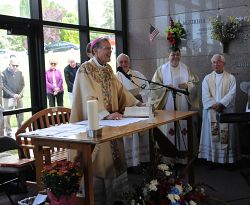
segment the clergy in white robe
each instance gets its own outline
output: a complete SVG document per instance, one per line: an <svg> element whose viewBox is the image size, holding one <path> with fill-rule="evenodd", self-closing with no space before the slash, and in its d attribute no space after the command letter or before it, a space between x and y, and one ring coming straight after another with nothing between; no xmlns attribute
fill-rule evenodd
<svg viewBox="0 0 250 205"><path fill-rule="evenodd" d="M203 158L210 162L223 163L233 163L239 159L239 147L237 131L235 125L231 123L219 123L216 118L216 113L226 113L235 112L236 81L234 76L230 74L224 70L225 59L222 55L216 54L211 58L212 66L214 71L210 74L206 75L202 83L202 92L203 114L203 119L200 139L199 154L198 158Z"/></svg>
<svg viewBox="0 0 250 205"><path fill-rule="evenodd" d="M138 99L142 100L144 103L147 102L148 94L149 92L148 87L149 89L148 83L145 76L141 73L139 71L131 70L130 65L130 59L128 55L121 53L117 58L117 63L118 67L121 67L125 73L130 74L132 75L131 80L125 77L124 73L118 72L116 74L117 77L124 86ZM124 143L125 155L127 163L127 166L130 167L136 166L141 162L149 162L150 157L149 144L149 133L147 132L139 132L141 133L136 133L129 136L124 137L123 139ZM138 77L140 78L135 78ZM144 79L146 80L141 80Z"/></svg>
<svg viewBox="0 0 250 205"><path fill-rule="evenodd" d="M197 76L192 73L192 72L184 63L180 62L181 55L180 50L175 51L171 51L169 55L169 61L158 68L153 76L152 81L165 85L171 86L175 88L187 90L191 94L186 95L177 92L176 99L176 107L178 111L199 110L198 87L199 81ZM177 123L176 128L173 123L169 123L165 125L160 127L161 131L165 134L168 139L177 149L182 151L186 151L188 147L187 140L187 122L182 120ZM171 90L167 90L166 88L162 88L158 85L151 83L150 85L153 90L152 93L152 100L154 104L156 109L161 109L174 111L174 99Z"/></svg>
<svg viewBox="0 0 250 205"><path fill-rule="evenodd" d="M94 54L94 57L82 64L77 73L74 84L73 93L73 104L71 113L70 122L76 122L84 120L87 120L87 100L92 99L98 99L98 110L100 119L116 120L120 119L126 106L133 106L140 103L120 82L115 76L110 66L106 63L110 61L111 51L112 53L111 46L107 38L101 38L93 41L91 46ZM119 139L96 145L93 151L92 155L94 182L94 189L95 205L110 205L116 200L119 194L120 194L128 188L126 171L127 167L125 158L123 140ZM69 156L71 160L77 159L76 152L72 150Z"/></svg>

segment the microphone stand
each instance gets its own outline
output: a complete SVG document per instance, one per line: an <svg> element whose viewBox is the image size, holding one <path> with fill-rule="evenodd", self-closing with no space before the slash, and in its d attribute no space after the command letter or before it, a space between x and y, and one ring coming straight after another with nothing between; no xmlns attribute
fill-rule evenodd
<svg viewBox="0 0 250 205"><path fill-rule="evenodd" d="M174 111L177 111L176 101L176 97L177 93L180 93L185 95L189 95L189 93L187 89L186 90L175 88L171 86L166 85L159 83L146 79L135 76L130 74L129 76L132 77L140 79L146 81L150 84L152 83L153 84L158 85L162 87L165 87L167 92L167 90L170 90L171 92L173 97L174 105ZM175 142L175 147L177 150L177 129L176 131L177 127L177 121L174 121L174 126ZM178 142L179 148L180 146L180 139Z"/></svg>
<svg viewBox="0 0 250 205"><path fill-rule="evenodd" d="M172 91L173 95L173 98L176 99L176 94L179 93L186 95L190 95L189 94L188 90L186 90L175 88L171 86L166 85L159 83L146 79L135 76L130 74L129 76L132 77L140 79L145 81L149 83L149 84L153 83L151 84L159 85L159 86L167 88L167 90L168 90ZM176 105L175 106L176 108Z"/></svg>

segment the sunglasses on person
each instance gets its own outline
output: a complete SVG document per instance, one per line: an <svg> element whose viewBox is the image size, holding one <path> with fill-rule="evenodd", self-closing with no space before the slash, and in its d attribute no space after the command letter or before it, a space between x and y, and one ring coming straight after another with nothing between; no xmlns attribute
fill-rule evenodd
<svg viewBox="0 0 250 205"><path fill-rule="evenodd" d="M18 67L20 65L12 65L12 67Z"/></svg>
<svg viewBox="0 0 250 205"><path fill-rule="evenodd" d="M50 63L50 65L54 66L58 64L55 63Z"/></svg>

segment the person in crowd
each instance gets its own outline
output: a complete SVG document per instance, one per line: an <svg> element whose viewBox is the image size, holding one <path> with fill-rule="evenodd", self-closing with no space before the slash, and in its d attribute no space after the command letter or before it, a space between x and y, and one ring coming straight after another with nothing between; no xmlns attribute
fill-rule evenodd
<svg viewBox="0 0 250 205"><path fill-rule="evenodd" d="M199 153L198 157L203 158L213 163L219 163L223 164L228 163L234 163L239 157L239 144L237 136L238 136L235 128L235 124L221 123L218 122L216 116L217 113L226 113L235 112L236 83L235 77L231 74L226 71L224 67L225 63L225 59L223 55L215 54L211 59L213 71L210 74L206 75L202 83L202 92L203 114L203 120L202 124L200 144L199 149Z"/></svg>
<svg viewBox="0 0 250 205"><path fill-rule="evenodd" d="M117 58L117 66L124 71L123 72L129 75L130 74L136 77L131 77L131 80L125 77L124 73L118 71L116 74L117 77L125 87L128 90L139 100L144 103L148 101L148 97L149 89L148 83L146 77L138 71L132 70L130 66L130 60L129 56L123 53L121 53ZM140 162L148 162L150 157L149 154L149 138L145 136L141 137L140 136L140 135L144 135L147 133L141 132L142 133L134 134L129 137L123 137L125 153L128 168L129 167L133 167L137 166ZM141 79L135 78L137 77L141 78Z"/></svg>
<svg viewBox="0 0 250 205"><path fill-rule="evenodd" d="M86 47L86 54L89 59L90 59L94 56L93 55L91 48L91 42L89 42Z"/></svg>
<svg viewBox="0 0 250 205"><path fill-rule="evenodd" d="M19 67L19 63L17 59L15 58L11 58L9 65L2 73L3 94L3 99L4 109L7 110L11 110L19 108L23 108L23 94L25 85L23 73L17 68ZM11 130L12 132L10 121L10 115L6 116L5 117L5 131L7 135L7 136L11 136ZM16 115L18 128L20 128L23 121L23 113L21 113Z"/></svg>
<svg viewBox="0 0 250 205"><path fill-rule="evenodd" d="M70 104L72 107L73 93L72 95L73 86L76 74L77 71L80 65L76 63L76 62L73 58L69 58L68 60L68 64L64 69L64 75L67 86L68 92L69 94Z"/></svg>
<svg viewBox="0 0 250 205"><path fill-rule="evenodd" d="M181 54L180 49L170 52L169 57L169 61L160 66L156 71L152 79L153 82L159 83L173 88L185 90L189 92L189 96L181 93L177 93L175 97L170 89L162 88L158 85L151 83L151 89L155 89L152 92L152 100L156 109L175 110L175 104L176 106L176 110L181 111L187 111L191 109L199 109L198 91L198 85L199 81L197 76L183 63L181 61ZM186 121L178 121L177 124L172 123L159 127L168 140L164 140L166 142L158 143L161 148L161 144L165 148L160 150L166 150L164 143L168 143L165 145L168 146L173 147L173 150L186 151L188 147L187 146L187 125ZM177 155L174 152L170 155ZM167 155L173 157L173 156Z"/></svg>
<svg viewBox="0 0 250 205"><path fill-rule="evenodd" d="M77 73L73 89L74 96L73 97L73 103L70 120L71 124L72 123L88 119L87 118L87 101L91 99L98 99L98 105L99 119L117 120L121 118L124 110L126 106L133 106L141 103L120 83L120 82L115 76L110 65L106 63L110 62L111 52L112 54L111 46L107 38L96 38L91 45L91 49L95 55L90 60L83 63ZM124 152L124 147L122 138L96 145L93 151L92 156L94 180L94 185L95 205L109 205L113 203L120 193L128 188L126 171L127 167ZM72 150L68 153L71 160L78 160L77 153Z"/></svg>
<svg viewBox="0 0 250 205"><path fill-rule="evenodd" d="M60 70L56 68L56 67L58 63L56 59L50 59L49 62L50 63L50 67L46 72L46 81L47 95L49 102L49 106L51 107L55 107L55 99L57 102L57 106L63 106L63 97L64 93L63 84L63 80L62 75Z"/></svg>

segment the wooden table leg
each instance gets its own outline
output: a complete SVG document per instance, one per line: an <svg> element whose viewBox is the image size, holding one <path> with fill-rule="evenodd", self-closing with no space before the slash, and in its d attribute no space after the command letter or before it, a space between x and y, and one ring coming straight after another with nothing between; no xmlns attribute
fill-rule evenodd
<svg viewBox="0 0 250 205"><path fill-rule="evenodd" d="M36 177L37 187L37 191L39 191L43 190L43 186L41 182L42 171L43 167L43 150L42 146L39 145L38 140L39 139L35 139L34 142L34 153L36 169Z"/></svg>
<svg viewBox="0 0 250 205"><path fill-rule="evenodd" d="M94 205L94 193L93 178L92 156L91 158L92 151L92 146L90 145L83 145L82 151L83 167L84 178L85 192L86 205Z"/></svg>
<svg viewBox="0 0 250 205"><path fill-rule="evenodd" d="M149 144L150 156L150 160L153 164L155 161L155 152L154 154L155 148L155 141L153 131L153 129L149 129Z"/></svg>
<svg viewBox="0 0 250 205"><path fill-rule="evenodd" d="M188 170L188 174L189 182L191 185L194 184L195 179L194 174L193 159L194 161L194 141L193 143L194 139L193 132L192 115L191 117L187 118L187 128L188 134L187 132L188 136L187 135L188 139L188 163L190 163L189 166Z"/></svg>

